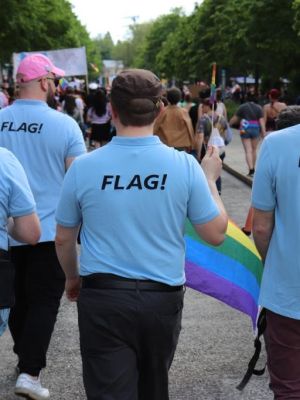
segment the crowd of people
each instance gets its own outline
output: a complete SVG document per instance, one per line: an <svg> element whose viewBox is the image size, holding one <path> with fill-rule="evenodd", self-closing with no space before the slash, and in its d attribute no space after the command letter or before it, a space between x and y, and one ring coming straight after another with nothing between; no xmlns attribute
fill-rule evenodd
<svg viewBox="0 0 300 400"><path fill-rule="evenodd" d="M17 359L18 376L14 390L16 394L35 400L50 399L50 393L40 380L40 373L46 366L47 353L64 289L69 300L77 302L84 387L88 400L168 400L168 372L174 356L181 328L185 281L184 262L184 225L188 217L199 237L214 247L224 242L228 219L222 200L220 175L226 147L232 136L230 125L238 125L249 168L249 175L254 177L252 204L254 239L265 265L260 304L267 308L266 339L271 385L276 400L300 398L299 341L300 333L298 244L300 239L300 211L295 205L300 196L298 129L290 120L295 110L284 106L274 88L270 93L270 102L262 111L252 99L241 105L229 122L220 90L213 99L207 90L201 92L196 102L175 87L165 90L158 78L150 71L138 69L124 70L115 77L109 95L103 88L91 87L89 96L84 99L71 86L58 93L57 84L64 73L42 54L33 54L23 58L17 70L18 96L10 105L5 104L0 112L0 334L9 326ZM87 130L96 149L87 154L85 138ZM256 146L260 134L264 138L259 159L256 167ZM284 130L270 134L280 117L285 123ZM80 241L80 262L78 258L78 237Z"/></svg>

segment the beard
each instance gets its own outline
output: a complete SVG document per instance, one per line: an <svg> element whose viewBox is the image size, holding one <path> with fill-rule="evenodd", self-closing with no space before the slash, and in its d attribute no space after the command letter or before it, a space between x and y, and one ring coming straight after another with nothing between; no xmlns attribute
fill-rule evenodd
<svg viewBox="0 0 300 400"><path fill-rule="evenodd" d="M49 87L47 94L47 100L46 100L49 107L54 108L52 109L57 109L57 103L55 97L55 92L54 94L50 86Z"/></svg>

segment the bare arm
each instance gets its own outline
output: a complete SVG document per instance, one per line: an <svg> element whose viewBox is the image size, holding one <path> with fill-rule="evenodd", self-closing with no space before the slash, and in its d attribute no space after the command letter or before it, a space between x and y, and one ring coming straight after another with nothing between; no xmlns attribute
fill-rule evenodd
<svg viewBox="0 0 300 400"><path fill-rule="evenodd" d="M56 231L55 243L56 251L60 264L64 272L67 279L69 278L78 277L79 275L77 256L76 242L80 226L69 228L64 227L58 224Z"/></svg>
<svg viewBox="0 0 300 400"><path fill-rule="evenodd" d="M201 102L198 107L198 120L202 117L203 113L202 106Z"/></svg>
<svg viewBox="0 0 300 400"><path fill-rule="evenodd" d="M267 117L267 105L264 105L263 108L263 116L264 122L266 125Z"/></svg>
<svg viewBox="0 0 300 400"><path fill-rule="evenodd" d="M56 252L61 266L64 272L66 277L66 281L65 288L67 297L71 301L76 301L78 297L80 289L81 284L81 280L79 274L78 260L77 253L76 242L80 226L69 228L64 227L58 224L57 226L55 242Z"/></svg>
<svg viewBox="0 0 300 400"><path fill-rule="evenodd" d="M204 139L204 134L200 132L196 132L195 135L194 139L196 155L197 160L200 161L201 157L201 151Z"/></svg>
<svg viewBox="0 0 300 400"><path fill-rule="evenodd" d="M67 171L71 164L74 160L76 157L70 157L66 159L65 162L65 170Z"/></svg>
<svg viewBox="0 0 300 400"><path fill-rule="evenodd" d="M39 219L36 213L34 213L24 216L9 218L8 223L8 232L15 240L32 245L36 244L40 238L41 232Z"/></svg>
<svg viewBox="0 0 300 400"><path fill-rule="evenodd" d="M254 241L258 251L262 258L264 263L266 257L273 230L274 226L274 211L265 211L259 210L254 208L253 221L253 235Z"/></svg>
<svg viewBox="0 0 300 400"><path fill-rule="evenodd" d="M240 121L240 119L237 115L233 115L229 122L229 125L232 127L237 127L235 126L239 125Z"/></svg>
<svg viewBox="0 0 300 400"><path fill-rule="evenodd" d="M219 157L218 149L214 147L209 147L205 156L202 161L201 165L204 172L206 176L211 193L219 209L220 213L217 217L207 223L203 224L195 224L194 227L199 236L204 240L209 243L213 245L220 245L224 240L228 222L228 217L225 209L221 199L217 190L215 182L220 175L222 166L222 163Z"/></svg>
<svg viewBox="0 0 300 400"><path fill-rule="evenodd" d="M265 120L264 118L260 118L259 120L261 133L262 137L265 137L266 135Z"/></svg>

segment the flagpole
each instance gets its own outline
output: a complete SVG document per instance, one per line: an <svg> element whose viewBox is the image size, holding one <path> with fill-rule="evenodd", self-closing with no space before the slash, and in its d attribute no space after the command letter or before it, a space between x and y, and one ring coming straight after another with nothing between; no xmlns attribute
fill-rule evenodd
<svg viewBox="0 0 300 400"><path fill-rule="evenodd" d="M213 132L214 122L215 103L216 95L216 62L213 62L212 67L212 73L211 86L210 95L210 99L212 106L212 122L211 133Z"/></svg>

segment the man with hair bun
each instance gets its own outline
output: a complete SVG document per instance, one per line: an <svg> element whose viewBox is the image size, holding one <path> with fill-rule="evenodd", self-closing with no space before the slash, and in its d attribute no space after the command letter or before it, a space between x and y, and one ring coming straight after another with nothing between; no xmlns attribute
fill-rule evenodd
<svg viewBox="0 0 300 400"><path fill-rule="evenodd" d="M184 264L185 255L184 232L186 217L191 221L199 235L210 244L217 245L223 241L227 225L227 216L214 182L222 171L217 149L211 148L200 166L193 156L164 145L157 136L153 136L154 121L163 111L161 82L151 71L136 69L129 69L122 72L113 80L111 92L112 119L118 134L107 145L75 160L66 176L56 215L57 223L56 249L66 276L66 292L69 299L78 302L78 311L81 353L83 365L83 379L88 400L137 400L168 400L168 372L171 365L180 333L185 281ZM82 222L80 270L77 265L76 238Z"/></svg>

